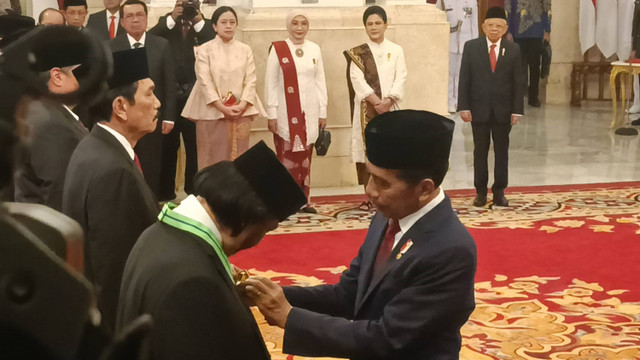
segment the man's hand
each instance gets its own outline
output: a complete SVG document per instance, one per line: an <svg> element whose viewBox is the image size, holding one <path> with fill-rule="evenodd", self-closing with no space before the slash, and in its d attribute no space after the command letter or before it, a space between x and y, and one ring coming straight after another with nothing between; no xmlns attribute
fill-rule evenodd
<svg viewBox="0 0 640 360"><path fill-rule="evenodd" d="M193 20L193 24L196 24L203 20L204 18L200 10L198 10L198 15L195 16Z"/></svg>
<svg viewBox="0 0 640 360"><path fill-rule="evenodd" d="M274 134L277 134L278 130L277 121L276 119L268 119L268 130Z"/></svg>
<svg viewBox="0 0 640 360"><path fill-rule="evenodd" d="M163 121L162 124L162 134L168 134L172 131L174 127L174 123Z"/></svg>
<svg viewBox="0 0 640 360"><path fill-rule="evenodd" d="M513 35L509 32L507 32L507 34L505 36L506 39L512 42L514 41Z"/></svg>
<svg viewBox="0 0 640 360"><path fill-rule="evenodd" d="M460 111L460 115L463 121L466 122L472 122L472 115L470 111Z"/></svg>
<svg viewBox="0 0 640 360"><path fill-rule="evenodd" d="M325 129L327 125L327 119L325 118L319 118L319 128L321 129Z"/></svg>
<svg viewBox="0 0 640 360"><path fill-rule="evenodd" d="M629 57L628 62L632 62L635 58L636 60L636 51L634 50L632 50L630 55L630 59Z"/></svg>
<svg viewBox="0 0 640 360"><path fill-rule="evenodd" d="M185 0L177 0L173 10L172 11L171 16L174 21L177 22L179 18L183 15L184 9L182 6L182 2Z"/></svg>
<svg viewBox="0 0 640 360"><path fill-rule="evenodd" d="M545 32L544 35L544 40L545 40L550 43L550 32Z"/></svg>
<svg viewBox="0 0 640 360"><path fill-rule="evenodd" d="M519 121L521 116L517 115L513 115L512 113L511 118L511 124L512 126L517 124Z"/></svg>
<svg viewBox="0 0 640 360"><path fill-rule="evenodd" d="M292 307L286 299L282 288L268 279L263 277L252 277L243 282L245 295L254 302L269 324L273 326L277 326L284 329L287 319Z"/></svg>

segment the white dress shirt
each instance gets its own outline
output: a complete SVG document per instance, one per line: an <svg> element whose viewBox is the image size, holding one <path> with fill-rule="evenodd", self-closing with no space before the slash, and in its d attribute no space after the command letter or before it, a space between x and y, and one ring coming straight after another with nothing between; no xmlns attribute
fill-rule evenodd
<svg viewBox="0 0 640 360"><path fill-rule="evenodd" d="M121 134L115 130L99 121L97 125L108 131L110 133L120 142L127 152L133 161L135 158L135 153L131 145L124 135Z"/></svg>
<svg viewBox="0 0 640 360"><path fill-rule="evenodd" d="M63 104L61 105L74 117L76 121L79 121L79 116L72 111L67 105Z"/></svg>
<svg viewBox="0 0 640 360"><path fill-rule="evenodd" d="M193 29L197 32L200 32L204 27L205 23L204 19L194 24L192 24ZM170 15L166 17L166 24L167 28L171 30L175 27L176 23Z"/></svg>
<svg viewBox="0 0 640 360"><path fill-rule="evenodd" d="M134 45L135 43L139 43L142 45L139 47L144 47L145 45L146 37L146 33L145 31L140 39L141 40L135 40L131 35L127 33L127 37L130 44L131 49L135 49Z"/></svg>
<svg viewBox="0 0 640 360"><path fill-rule="evenodd" d="M432 210L445 199L445 195L443 189L439 188L435 191L439 191L438 195L432 200L420 209L417 211L398 220L400 228L400 231L395 235L394 242L392 249L397 245L404 233L410 230L411 227L421 218L425 215Z"/></svg>

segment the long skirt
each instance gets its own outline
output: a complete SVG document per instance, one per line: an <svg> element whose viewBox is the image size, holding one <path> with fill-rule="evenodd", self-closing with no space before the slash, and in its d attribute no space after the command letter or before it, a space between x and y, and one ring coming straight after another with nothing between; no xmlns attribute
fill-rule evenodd
<svg viewBox="0 0 640 360"><path fill-rule="evenodd" d="M231 120L226 118L215 120L204 120L196 121L196 138L197 148L198 170L224 160L234 160L248 149L252 117L252 115Z"/></svg>
<svg viewBox="0 0 640 360"><path fill-rule="evenodd" d="M307 199L309 199L310 183L310 172L313 144L307 146L304 151L294 152L293 153L291 143L284 140L278 135L274 135L274 140L277 158L288 170L296 182L304 192Z"/></svg>

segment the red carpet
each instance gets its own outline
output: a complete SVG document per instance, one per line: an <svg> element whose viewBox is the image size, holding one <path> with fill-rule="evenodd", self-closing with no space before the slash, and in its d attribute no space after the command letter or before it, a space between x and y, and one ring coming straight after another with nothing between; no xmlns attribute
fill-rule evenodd
<svg viewBox="0 0 640 360"><path fill-rule="evenodd" d="M476 241L478 249L478 268L476 276L476 293L477 309L463 329L463 344L462 359L640 359L640 234L640 183L620 183L511 189L507 196L513 206L507 209L476 208L470 207L473 191L447 191L460 217ZM354 209L362 197L317 198L319 212L318 219L300 217L274 235L268 235L258 246L232 257L232 262L241 267L253 269L285 284L294 283L305 285L337 282L340 273L355 255L366 233L366 219ZM264 337L272 345L274 358L281 356L277 330L263 326ZM301 223L311 232L285 233ZM335 230L335 223L341 221L339 228L351 226L358 230Z"/></svg>

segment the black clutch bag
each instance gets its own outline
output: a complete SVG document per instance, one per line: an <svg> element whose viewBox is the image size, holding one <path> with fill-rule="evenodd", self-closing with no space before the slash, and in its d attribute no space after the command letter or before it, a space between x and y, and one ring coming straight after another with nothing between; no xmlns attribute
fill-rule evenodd
<svg viewBox="0 0 640 360"><path fill-rule="evenodd" d="M316 154L319 156L325 156L331 143L331 133L327 130L320 128L319 131L318 137L315 143Z"/></svg>

